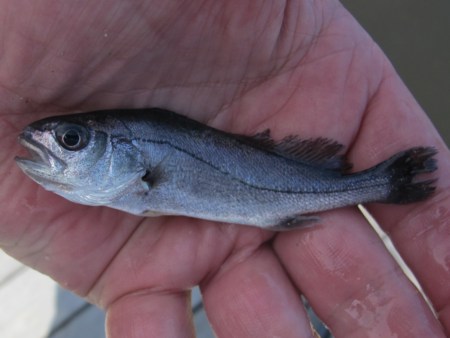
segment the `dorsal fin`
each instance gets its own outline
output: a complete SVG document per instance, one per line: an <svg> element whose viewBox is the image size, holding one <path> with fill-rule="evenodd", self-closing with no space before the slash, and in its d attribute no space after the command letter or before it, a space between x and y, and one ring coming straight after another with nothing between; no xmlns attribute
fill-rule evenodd
<svg viewBox="0 0 450 338"><path fill-rule="evenodd" d="M267 129L262 132L256 134L252 136L245 136L239 135L239 138L246 143L258 148L266 150L275 153L292 160L317 166L327 169L345 172L349 170L352 166L346 160L344 156L339 154L345 146L333 140L325 138L302 139L294 135L285 136L281 141L274 141L270 135L270 129Z"/></svg>

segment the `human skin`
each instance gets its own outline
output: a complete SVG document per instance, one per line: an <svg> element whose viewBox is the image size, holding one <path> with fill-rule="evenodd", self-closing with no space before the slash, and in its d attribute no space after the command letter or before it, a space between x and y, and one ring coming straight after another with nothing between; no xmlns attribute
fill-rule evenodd
<svg viewBox="0 0 450 338"><path fill-rule="evenodd" d="M110 1L0 0L0 132L4 143L0 150L0 208L0 246L11 256L48 275L63 286L106 310L108 337L194 337L188 290L195 285L200 285L208 317L217 337L313 337L299 294L303 294L336 337L443 337L450 332L450 197L450 153L441 138L378 47L337 1L270 1L248 0L206 1ZM310 228L277 234L253 228L180 217L141 218L105 208L76 205L46 191L24 176L12 159L22 151L16 140L19 131L30 122L54 114L123 107L134 108L161 106L229 132L250 134L270 128L276 140L292 133L305 137L329 137L347 145L346 152L356 171L369 167L397 152L416 145L434 146L438 151L437 190L433 197L424 202L404 206L368 205L416 276L437 312L437 319L355 207L320 213L320 221Z"/></svg>

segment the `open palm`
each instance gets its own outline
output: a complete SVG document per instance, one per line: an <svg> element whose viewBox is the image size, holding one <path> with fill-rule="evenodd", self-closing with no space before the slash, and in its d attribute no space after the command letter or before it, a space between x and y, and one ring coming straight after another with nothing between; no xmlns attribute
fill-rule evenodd
<svg viewBox="0 0 450 338"><path fill-rule="evenodd" d="M325 136L348 145L348 156L358 170L366 168L405 148L418 145L435 146L439 151L439 189L432 200L409 206L372 206L371 211L379 219L421 282L448 333L450 329L449 200L450 162L448 149L393 70L383 54L340 4L334 1L152 1L33 1L1 0L0 129L2 138L0 246L12 255L107 310L107 327L110 337L194 337L189 310L189 289L200 284L210 322L218 337L309 337L312 333L298 294L304 294L337 337L444 336L443 330L427 306L356 210L350 207L321 214L321 221L312 228L276 235L259 229L179 217L140 218L105 208L76 205L46 191L25 177L12 161L20 150L15 138L22 127L38 118L63 112L125 107L164 107L226 131L249 134L269 128L276 139L292 133L306 138Z"/></svg>

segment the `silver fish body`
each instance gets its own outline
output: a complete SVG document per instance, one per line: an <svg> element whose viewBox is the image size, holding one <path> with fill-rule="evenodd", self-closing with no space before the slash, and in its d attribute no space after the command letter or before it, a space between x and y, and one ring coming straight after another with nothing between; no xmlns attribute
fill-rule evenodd
<svg viewBox="0 0 450 338"><path fill-rule="evenodd" d="M426 147L413 148L400 153L372 168L356 173L348 173L346 163L338 153L343 146L326 139L303 140L290 136L279 142L271 141L268 130L252 137L226 133L166 110L155 109L105 111L52 117L32 123L19 136L20 141L30 152L31 158L16 158L19 167L30 177L45 188L75 202L88 205L104 205L138 215L181 215L217 221L258 226L274 230L290 229L315 219L310 213L367 202L399 203L417 202L426 198L434 191L433 180L415 181L416 175L436 170L435 149Z"/></svg>

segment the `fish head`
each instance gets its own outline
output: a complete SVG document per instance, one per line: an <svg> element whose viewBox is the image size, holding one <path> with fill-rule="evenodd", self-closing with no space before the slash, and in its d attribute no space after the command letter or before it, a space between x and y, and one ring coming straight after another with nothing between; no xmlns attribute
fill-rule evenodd
<svg viewBox="0 0 450 338"><path fill-rule="evenodd" d="M75 116L49 118L35 122L26 127L19 136L19 141L28 151L30 157L16 157L16 162L23 172L46 189L56 193L74 202L89 205L107 205L122 195L130 186L143 185L141 179L146 173L141 154L128 138L110 134L108 125L88 118L83 118Z"/></svg>

